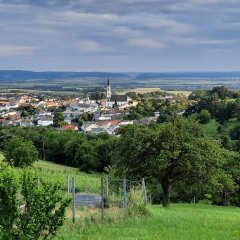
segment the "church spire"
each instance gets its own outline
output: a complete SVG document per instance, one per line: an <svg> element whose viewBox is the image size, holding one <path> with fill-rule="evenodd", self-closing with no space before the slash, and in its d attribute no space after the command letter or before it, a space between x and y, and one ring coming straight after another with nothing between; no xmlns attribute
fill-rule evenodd
<svg viewBox="0 0 240 240"><path fill-rule="evenodd" d="M106 97L107 95L107 100L108 102L111 98L112 93L111 92L111 87L109 78L108 77L107 86L107 90Z"/></svg>

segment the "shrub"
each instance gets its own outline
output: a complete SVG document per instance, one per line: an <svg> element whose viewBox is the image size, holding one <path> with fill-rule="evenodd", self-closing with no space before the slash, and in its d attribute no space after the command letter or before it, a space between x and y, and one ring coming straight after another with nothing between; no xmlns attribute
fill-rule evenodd
<svg viewBox="0 0 240 240"><path fill-rule="evenodd" d="M128 196L128 214L131 216L143 216L148 215L148 210L147 210L144 198L143 192L141 188L132 188L129 193Z"/></svg>
<svg viewBox="0 0 240 240"><path fill-rule="evenodd" d="M26 169L23 175L21 178L16 178L14 170L8 166L1 164L0 169L0 238L6 240L31 240L50 239L54 237L57 231L63 223L65 215L65 210L71 200L63 196L56 184L41 180L34 170Z"/></svg>
<svg viewBox="0 0 240 240"><path fill-rule="evenodd" d="M212 199L212 195L210 194L205 194L204 196L205 198L204 199L199 201L198 203L200 204L207 205L212 205L213 204Z"/></svg>

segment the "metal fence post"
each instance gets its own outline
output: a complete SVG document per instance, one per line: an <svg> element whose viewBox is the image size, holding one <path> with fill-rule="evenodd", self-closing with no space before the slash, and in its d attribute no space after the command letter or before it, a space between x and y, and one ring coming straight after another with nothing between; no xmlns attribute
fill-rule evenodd
<svg viewBox="0 0 240 240"><path fill-rule="evenodd" d="M101 179L101 218L103 224L104 222L104 191L103 180L103 176Z"/></svg>
<svg viewBox="0 0 240 240"><path fill-rule="evenodd" d="M76 213L75 198L75 180L73 176L72 181L72 202L73 200L72 205L72 222L75 223L76 219Z"/></svg>
<svg viewBox="0 0 240 240"><path fill-rule="evenodd" d="M123 180L123 185L124 199L124 207L126 213L127 211L127 183L125 177Z"/></svg>
<svg viewBox="0 0 240 240"><path fill-rule="evenodd" d="M142 189L144 197L144 201L146 205L147 203L147 194L145 182L144 178L142 178Z"/></svg>
<svg viewBox="0 0 240 240"><path fill-rule="evenodd" d="M107 175L106 178L106 195L108 198L108 194L109 184L109 180Z"/></svg>
<svg viewBox="0 0 240 240"><path fill-rule="evenodd" d="M67 176L67 191L69 195L70 192L70 182L69 173Z"/></svg>

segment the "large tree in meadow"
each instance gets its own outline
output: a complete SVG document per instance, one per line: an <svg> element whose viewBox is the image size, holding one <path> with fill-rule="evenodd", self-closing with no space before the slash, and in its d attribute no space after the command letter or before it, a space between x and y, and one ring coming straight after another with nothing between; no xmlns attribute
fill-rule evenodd
<svg viewBox="0 0 240 240"><path fill-rule="evenodd" d="M170 203L171 186L178 181L184 181L188 183L201 182L207 182L217 171L222 162L221 150L219 142L200 137L200 133L198 124L192 120L180 117L171 122L158 125L153 127L143 126L127 126L120 131L121 135L113 153L114 160L117 168L118 173L127 177L138 179L142 177L156 180L161 184L163 192L163 206L167 207Z"/></svg>

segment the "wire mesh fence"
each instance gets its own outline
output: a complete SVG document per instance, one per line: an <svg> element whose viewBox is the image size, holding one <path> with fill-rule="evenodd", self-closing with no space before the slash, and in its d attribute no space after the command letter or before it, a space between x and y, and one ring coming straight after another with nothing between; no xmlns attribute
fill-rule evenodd
<svg viewBox="0 0 240 240"><path fill-rule="evenodd" d="M104 222L105 216L105 211L109 211L109 209L122 209L125 214L129 213L128 212L128 208L130 197L132 191L138 189L138 191L142 195L140 196L143 201L145 205L150 203L150 194L148 193L144 179L139 180L135 181L124 179L120 179L114 178L107 176L101 177L101 186L98 192L94 194L86 193L82 193L75 190L76 183L75 178L70 178L68 175L67 184L68 193L72 195L72 219L74 223L76 220L76 209L79 207L83 207L99 209L98 212L102 222Z"/></svg>

